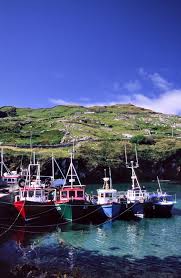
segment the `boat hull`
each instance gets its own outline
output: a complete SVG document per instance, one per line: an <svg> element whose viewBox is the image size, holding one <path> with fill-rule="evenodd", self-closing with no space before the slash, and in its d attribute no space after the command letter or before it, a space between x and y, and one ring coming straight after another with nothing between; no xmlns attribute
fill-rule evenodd
<svg viewBox="0 0 181 278"><path fill-rule="evenodd" d="M14 198L12 194L7 194L9 195L1 196L0 199L0 221L6 220L10 221L15 219L17 215L18 214L16 209L15 209L13 204Z"/></svg>
<svg viewBox="0 0 181 278"><path fill-rule="evenodd" d="M170 217L172 214L173 202L172 204L166 203L168 204L158 203L149 202L145 204L144 213L146 218L147 217L152 217L150 218L155 217Z"/></svg>
<svg viewBox="0 0 181 278"><path fill-rule="evenodd" d="M103 212L107 218L115 219L118 218L121 213L122 209L121 211L122 207L121 204L117 203L111 203L113 204L109 204L101 205Z"/></svg>
<svg viewBox="0 0 181 278"><path fill-rule="evenodd" d="M130 218L144 218L144 203L138 202L132 202L128 204L128 206L127 213L124 215L127 215L129 219Z"/></svg>
<svg viewBox="0 0 181 278"><path fill-rule="evenodd" d="M31 222L38 223L55 223L59 220L59 216L53 202L43 202L45 203L40 202L22 201L18 201L14 203L14 206L18 212L22 220L27 223L33 223Z"/></svg>
<svg viewBox="0 0 181 278"><path fill-rule="evenodd" d="M94 206L90 207L89 203L82 202L76 201L72 201L74 202L59 203L55 203L55 208L56 206L57 211L64 221L71 222L86 223L90 221L90 216L93 212Z"/></svg>
<svg viewBox="0 0 181 278"><path fill-rule="evenodd" d="M94 223L98 223L100 222L108 220L106 219L111 219L113 220L118 219L127 218L127 214L125 218L125 212L127 209L127 208L126 204L118 203L114 203L110 204L96 205L96 209L94 209L94 211L91 216L91 221Z"/></svg>
<svg viewBox="0 0 181 278"><path fill-rule="evenodd" d="M154 204L153 207L153 213L155 217L169 217L173 214L172 213L173 204Z"/></svg>

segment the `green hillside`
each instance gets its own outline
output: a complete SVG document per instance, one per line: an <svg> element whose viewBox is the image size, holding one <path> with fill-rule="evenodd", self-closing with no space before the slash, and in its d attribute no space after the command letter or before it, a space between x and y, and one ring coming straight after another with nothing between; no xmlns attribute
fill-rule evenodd
<svg viewBox="0 0 181 278"><path fill-rule="evenodd" d="M181 148L181 142L179 137L181 136L181 117L161 114L162 113L156 113L150 110L137 107L130 104L125 105L119 105L99 107L65 106L57 106L52 108L40 109L5 107L0 107L0 126L1 136L0 143L10 149L18 151L28 152L31 143L39 151L44 155L48 155L53 151L55 155L65 157L73 142L78 150L77 155L95 155L99 153L102 156L104 152L106 156L117 158L121 152L126 141L128 142L131 150L131 143L138 143L140 151L143 151L144 156L150 155L154 158L160 157L164 154L166 156L173 152ZM45 145L46 149L43 148Z"/></svg>

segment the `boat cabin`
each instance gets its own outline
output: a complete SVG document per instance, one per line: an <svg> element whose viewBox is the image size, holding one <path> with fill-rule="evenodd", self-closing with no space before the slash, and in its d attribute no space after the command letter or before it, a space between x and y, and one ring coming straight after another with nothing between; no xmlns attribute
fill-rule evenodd
<svg viewBox="0 0 181 278"><path fill-rule="evenodd" d="M72 200L77 200L81 201L81 200L85 201L85 190L83 186L79 187L66 187L66 186L62 188L59 192L59 196L57 196L57 199L60 199L58 200L64 203L65 202L74 201Z"/></svg>
<svg viewBox="0 0 181 278"><path fill-rule="evenodd" d="M115 189L98 189L97 191L98 195L97 204L106 204L110 203L117 202L117 190Z"/></svg>
<svg viewBox="0 0 181 278"><path fill-rule="evenodd" d="M149 201L150 201L156 204L156 203L165 204L175 203L174 197L171 195L165 194L167 193L163 194L159 193L155 194L154 193L149 196Z"/></svg>
<svg viewBox="0 0 181 278"><path fill-rule="evenodd" d="M19 173L18 175L16 171L12 171L11 173L4 173L4 175L2 177L2 181L3 181L8 184L17 184L20 178L20 177Z"/></svg>
<svg viewBox="0 0 181 278"><path fill-rule="evenodd" d="M148 194L146 190L142 190L139 188L137 189L132 189L128 190L126 196L128 201L131 202L139 201L140 202L145 200L146 198L147 200Z"/></svg>
<svg viewBox="0 0 181 278"><path fill-rule="evenodd" d="M49 189L37 188L25 187L19 190L19 195L15 196L15 202L18 201L25 201L42 202L55 201L56 199L56 189Z"/></svg>

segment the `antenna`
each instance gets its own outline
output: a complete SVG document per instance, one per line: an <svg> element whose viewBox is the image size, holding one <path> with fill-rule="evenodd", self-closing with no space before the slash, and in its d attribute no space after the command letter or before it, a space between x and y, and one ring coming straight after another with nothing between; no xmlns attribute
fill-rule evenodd
<svg viewBox="0 0 181 278"><path fill-rule="evenodd" d="M54 181L55 174L54 167L54 161L53 152L52 154L52 177Z"/></svg>
<svg viewBox="0 0 181 278"><path fill-rule="evenodd" d="M139 167L138 157L136 145L135 143L135 150L136 162L136 166Z"/></svg>
<svg viewBox="0 0 181 278"><path fill-rule="evenodd" d="M104 174L106 179L106 169L104 169Z"/></svg>
<svg viewBox="0 0 181 278"><path fill-rule="evenodd" d="M30 165L32 163L31 159L32 161L32 131L30 131L30 148L31 152L30 157Z"/></svg>
<svg viewBox="0 0 181 278"><path fill-rule="evenodd" d="M157 179L159 187L160 192L162 195L162 191L160 181L158 176L157 175Z"/></svg>
<svg viewBox="0 0 181 278"><path fill-rule="evenodd" d="M73 141L73 148L72 153L72 157L74 160L75 147L75 138Z"/></svg>
<svg viewBox="0 0 181 278"><path fill-rule="evenodd" d="M110 184L110 189L112 189L112 181L111 168L109 166L109 170Z"/></svg>
<svg viewBox="0 0 181 278"><path fill-rule="evenodd" d="M126 146L125 144L125 157L126 167L128 164L127 155L127 151Z"/></svg>
<svg viewBox="0 0 181 278"><path fill-rule="evenodd" d="M3 148L1 148L1 178L3 175Z"/></svg>
<svg viewBox="0 0 181 278"><path fill-rule="evenodd" d="M36 159L35 152L33 152L33 164L36 164Z"/></svg>

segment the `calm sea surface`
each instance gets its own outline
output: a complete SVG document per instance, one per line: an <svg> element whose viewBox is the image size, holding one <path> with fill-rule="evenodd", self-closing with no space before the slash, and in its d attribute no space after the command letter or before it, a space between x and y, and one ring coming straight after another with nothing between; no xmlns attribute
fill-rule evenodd
<svg viewBox="0 0 181 278"><path fill-rule="evenodd" d="M129 221L118 220L100 225L80 225L76 224L56 225L48 227L39 227L39 229L29 228L17 224L12 226L11 230L0 238L0 273L6 274L6 272L17 264L30 264L35 265L49 271L71 270L77 268L85 277L181 277L181 184L162 183L163 190L171 194L176 193L177 197L177 201L171 218L160 218L144 219L137 221L133 220ZM144 184L148 191L156 191L156 184ZM91 185L86 188L88 192L95 191L98 185ZM1 221L0 226L0 233L2 233L6 227L5 223ZM115 188L122 190L126 189L127 185L115 185Z"/></svg>

